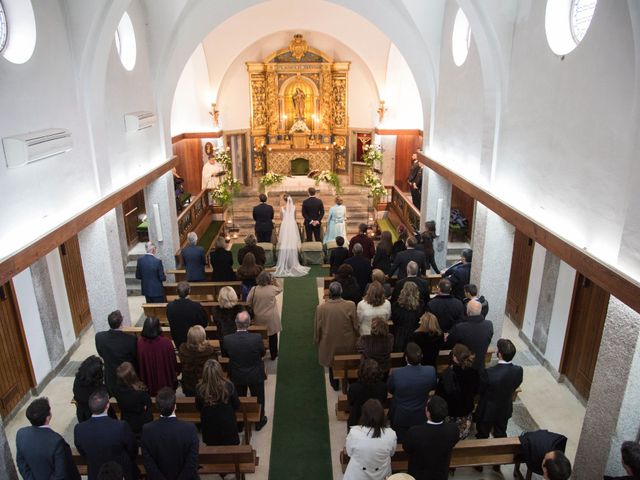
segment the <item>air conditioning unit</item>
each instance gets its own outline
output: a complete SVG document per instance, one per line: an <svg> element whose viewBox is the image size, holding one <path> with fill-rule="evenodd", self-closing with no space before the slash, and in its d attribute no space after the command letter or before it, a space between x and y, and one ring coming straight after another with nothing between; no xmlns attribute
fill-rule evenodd
<svg viewBox="0 0 640 480"><path fill-rule="evenodd" d="M8 137L2 139L6 163L9 168L18 167L54 156L70 151L73 146L71 132L65 129L52 128L24 134Z"/></svg>
<svg viewBox="0 0 640 480"><path fill-rule="evenodd" d="M156 122L156 116L153 112L141 111L125 114L125 127L127 132L132 132L141 130L147 128L152 127Z"/></svg>

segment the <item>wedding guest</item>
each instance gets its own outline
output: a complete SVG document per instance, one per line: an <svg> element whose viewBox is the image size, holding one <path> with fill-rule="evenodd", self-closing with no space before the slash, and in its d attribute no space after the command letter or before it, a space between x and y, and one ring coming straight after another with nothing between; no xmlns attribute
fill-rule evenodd
<svg viewBox="0 0 640 480"><path fill-rule="evenodd" d="M271 360L276 360L278 353L278 334L282 329L280 314L277 302L277 296L282 292L282 288L279 282L270 272L262 271L256 279L257 285L252 288L248 295L247 300L248 305L252 308L254 313L253 322L256 325L266 326L269 339L269 347Z"/></svg>
<svg viewBox="0 0 640 480"><path fill-rule="evenodd" d="M379 269L373 269L371 275L371 282L366 285L365 290L365 294L372 282L376 281L383 285L385 298L389 299L392 294L392 289L390 285L387 281L387 279L383 271Z"/></svg>
<svg viewBox="0 0 640 480"><path fill-rule="evenodd" d="M367 335L363 335L357 340L356 349L361 354L363 359L371 359L376 361L385 379L388 375L391 365L390 355L393 348L393 335L389 333L389 328L385 319L378 317L374 317L371 322L371 333Z"/></svg>
<svg viewBox="0 0 640 480"><path fill-rule="evenodd" d="M397 254L402 251L406 250L406 241L408 237L408 231L404 225L400 224L397 228L397 232L398 238L393 244L391 255L391 261L393 262Z"/></svg>
<svg viewBox="0 0 640 480"><path fill-rule="evenodd" d="M73 385L73 392L76 405L76 414L78 422L82 422L90 418L91 414L88 403L90 395L97 389L105 386L104 381L103 362L101 358L95 355L91 355L82 362L76 373Z"/></svg>
<svg viewBox="0 0 640 480"><path fill-rule="evenodd" d="M140 376L143 382L148 386L150 395L155 396L162 387L169 387L175 390L177 386L177 364L175 350L172 341L162 335L159 319L155 317L147 317L144 323L142 331L138 341L137 352L138 350L138 361Z"/></svg>
<svg viewBox="0 0 640 480"><path fill-rule="evenodd" d="M215 247L210 254L210 262L212 269L212 281L233 281L237 279L233 268L233 257L232 252L226 249L225 244L225 239L222 237L218 237L215 243Z"/></svg>
<svg viewBox="0 0 640 480"><path fill-rule="evenodd" d="M420 319L420 324L410 338L409 341L417 344L421 349L423 353L421 363L423 365L430 365L436 367L440 350L444 347L444 337L437 318L431 312L425 312Z"/></svg>
<svg viewBox="0 0 640 480"><path fill-rule="evenodd" d="M335 281L339 283L342 287L342 299L352 301L356 304L362 300L362 296L361 289L353 275L353 268L347 264L343 264L338 269L335 275Z"/></svg>
<svg viewBox="0 0 640 480"><path fill-rule="evenodd" d="M250 252L245 254L241 265L237 271L237 276L242 282L242 300L246 301L249 292L256 284L256 277L263 271L263 267L257 264L254 254Z"/></svg>
<svg viewBox="0 0 640 480"><path fill-rule="evenodd" d="M347 395L349 406L349 417L347 423L348 431L352 426L357 424L360 418L362 405L368 400L372 398L379 400L384 406L387 402L387 386L377 362L372 359L364 359L361 363L358 370L358 381L350 383Z"/></svg>
<svg viewBox="0 0 640 480"><path fill-rule="evenodd" d="M362 254L369 262L374 257L375 253L375 247L374 243L372 239L367 233L368 227L364 222L359 225L359 233L350 239L349 248L350 255L354 255L354 247L356 244L360 244L362 248Z"/></svg>
<svg viewBox="0 0 640 480"><path fill-rule="evenodd" d="M245 246L239 249L237 255L238 263L241 264L243 263L244 256L249 253L253 254L255 259L255 263L259 266L264 267L266 260L266 254L263 248L257 245L257 240L254 234L250 234L245 237Z"/></svg>
<svg viewBox="0 0 640 480"><path fill-rule="evenodd" d="M121 419L127 422L136 436L140 437L143 425L153 420L152 403L147 387L138 377L133 366L130 362L123 362L117 369L118 384L115 394L121 414Z"/></svg>
<svg viewBox="0 0 640 480"><path fill-rule="evenodd" d="M204 365L208 360L216 358L216 353L215 349L207 340L205 330L199 324L190 328L187 335L187 341L180 346L179 351L182 372L181 381L182 389L185 396L190 397L195 396L196 386L201 377Z"/></svg>
<svg viewBox="0 0 640 480"><path fill-rule="evenodd" d="M238 298L235 289L229 286L225 286L218 292L218 305L213 308L213 320L217 327L217 331L218 339L222 340L225 335L231 334L236 332L235 318L239 312L245 310L244 306L238 304Z"/></svg>
<svg viewBox="0 0 640 480"><path fill-rule="evenodd" d="M327 223L327 229L324 235L323 242L325 245L329 242L335 240L338 236L345 237L346 235L346 208L343 204L343 200L340 196L336 196L335 201L335 205L330 208Z"/></svg>
<svg viewBox="0 0 640 480"><path fill-rule="evenodd" d="M404 352L409 339L419 325L422 314L424 310L424 306L421 300L420 292L416 284L411 282L406 282L403 286L397 302L392 304L391 318L393 322L394 342L393 352Z"/></svg>
<svg viewBox="0 0 640 480"><path fill-rule="evenodd" d="M367 335L371 333L371 322L374 317L379 317L386 321L391 317L391 305L384 295L384 287L378 282L372 282L367 292L362 301L357 304L357 313L360 327L360 335Z"/></svg>
<svg viewBox="0 0 640 480"><path fill-rule="evenodd" d="M344 247L345 240L343 236L337 236L335 239L337 247L331 250L329 261L330 267L330 274L334 276L338 269L348 257L349 253L348 249Z"/></svg>
<svg viewBox="0 0 640 480"><path fill-rule="evenodd" d="M393 247L392 242L391 232L387 231L383 231L381 235L381 239L376 248L375 254L372 261L372 267L375 269L379 269L383 271L385 275L389 275L391 267L391 255Z"/></svg>

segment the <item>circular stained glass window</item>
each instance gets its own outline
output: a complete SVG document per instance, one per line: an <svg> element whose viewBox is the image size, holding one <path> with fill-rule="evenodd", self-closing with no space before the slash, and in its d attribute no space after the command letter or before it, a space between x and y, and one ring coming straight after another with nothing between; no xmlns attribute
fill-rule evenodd
<svg viewBox="0 0 640 480"><path fill-rule="evenodd" d="M571 8L570 17L571 33L576 44L580 43L584 37L593 17L597 2L597 0L573 0Z"/></svg>
<svg viewBox="0 0 640 480"><path fill-rule="evenodd" d="M570 53L583 40L590 25L597 5L597 0L547 0L545 19L545 30L548 43L552 51L557 55L561 56Z"/></svg>
<svg viewBox="0 0 640 480"><path fill-rule="evenodd" d="M4 8L0 0L0 52L4 50L5 46L6 46L8 33L6 17L5 13Z"/></svg>

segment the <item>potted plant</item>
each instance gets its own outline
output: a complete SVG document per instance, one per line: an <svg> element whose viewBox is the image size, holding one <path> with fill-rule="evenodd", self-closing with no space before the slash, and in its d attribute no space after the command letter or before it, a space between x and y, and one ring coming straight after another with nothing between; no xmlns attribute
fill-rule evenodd
<svg viewBox="0 0 640 480"><path fill-rule="evenodd" d="M224 150L217 152L215 156L216 160L224 169L224 173L222 176L218 185L209 191L210 200L214 210L214 213L220 213L215 210L220 210L223 212L228 204L232 201L234 193L235 193L239 190L240 184L238 180L233 178L231 157L229 155L229 149L228 147Z"/></svg>
<svg viewBox="0 0 640 480"><path fill-rule="evenodd" d="M322 182L330 185L333 189L335 194L340 194L342 191L341 183L339 177L335 172L328 170L321 170L315 177L315 184L318 185Z"/></svg>

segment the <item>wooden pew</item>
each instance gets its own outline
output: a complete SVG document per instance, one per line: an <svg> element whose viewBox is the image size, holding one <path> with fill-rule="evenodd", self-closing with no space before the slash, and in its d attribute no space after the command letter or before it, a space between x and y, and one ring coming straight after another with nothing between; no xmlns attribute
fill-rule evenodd
<svg viewBox="0 0 640 480"><path fill-rule="evenodd" d="M236 418L237 422L244 422L244 440L245 444L249 444L251 437L252 425L260 421L260 405L255 397L239 397L240 401L240 407L236 412ZM176 397L176 417L186 422L200 424L200 413L196 406L195 397ZM119 417L121 417L119 406L116 399L112 398L110 403L115 409ZM154 420L160 417L156 407L155 398L152 398Z"/></svg>
<svg viewBox="0 0 640 480"><path fill-rule="evenodd" d="M425 276L420 277L428 281L431 295L437 293L437 286L442 277L442 274L428 274ZM326 276L322 278L325 291L325 297L328 293L329 284L334 281L334 277ZM391 277L387 277L387 281L392 288L394 288L396 283L399 279L395 276Z"/></svg>
<svg viewBox="0 0 640 480"><path fill-rule="evenodd" d="M186 269L169 269L171 270L166 270L166 274L173 274L176 282L187 281L186 276ZM207 279L211 279L213 271L211 266L205 266L205 275ZM263 270L270 272L275 272L275 267L268 267ZM196 284L202 283L204 282L189 282L192 286Z"/></svg>
<svg viewBox="0 0 640 480"><path fill-rule="evenodd" d="M149 317L150 316L159 318L161 324L168 325L167 312L166 314L167 303L154 303L146 304L146 303L142 305L145 316ZM207 314L211 323L214 316L213 312L215 307L219 306L219 302L209 301L199 302ZM238 302L238 305L246 307L247 303L245 302Z"/></svg>
<svg viewBox="0 0 640 480"><path fill-rule="evenodd" d="M449 467L454 468L499 465L514 465L514 479L525 480L520 471L520 466L524 461L522 448L519 437L508 437L506 438L478 439L469 439L458 442L452 452ZM408 455L404 452L402 445L398 445L391 461L393 472L408 471ZM349 461L345 448L340 453L340 460L343 473Z"/></svg>
<svg viewBox="0 0 640 480"><path fill-rule="evenodd" d="M220 345L217 326L212 326L210 325L204 328L208 338L214 347L220 350ZM249 332L261 334L266 351L269 349L269 344L267 328L266 326L258 325L251 325L248 330ZM122 327L122 331L126 333L138 336L141 335L142 327ZM163 326L162 328L162 332L164 336L171 339L171 335L170 328Z"/></svg>
<svg viewBox="0 0 640 480"><path fill-rule="evenodd" d="M225 286L229 286L235 289L239 298L242 292L242 282L238 280L236 281L214 282L195 282L191 283L190 298L193 300L212 301L216 301L220 290ZM163 287L168 300L177 298L177 283L164 282Z"/></svg>
<svg viewBox="0 0 640 480"><path fill-rule="evenodd" d="M347 393L348 380L356 380L361 360L361 354L350 354L346 355L335 355L333 366L334 379L340 379L342 387L342 392ZM437 370L439 376L450 364L450 350L441 350L438 357ZM405 365L404 356L404 352L391 352L391 369L400 367ZM490 347L485 356L485 365L489 364L496 350L494 347Z"/></svg>
<svg viewBox="0 0 640 480"><path fill-rule="evenodd" d="M246 474L255 473L255 468L259 463L259 459L256 455L256 451L249 445L217 446L208 446L201 444L199 448L198 471L200 475L210 475L217 474L221 475L234 474L237 480L244 480ZM84 476L88 475L88 467L85 460L76 449L72 449L72 456L80 474ZM142 455L138 454L136 462L141 474L145 475L144 463Z"/></svg>

